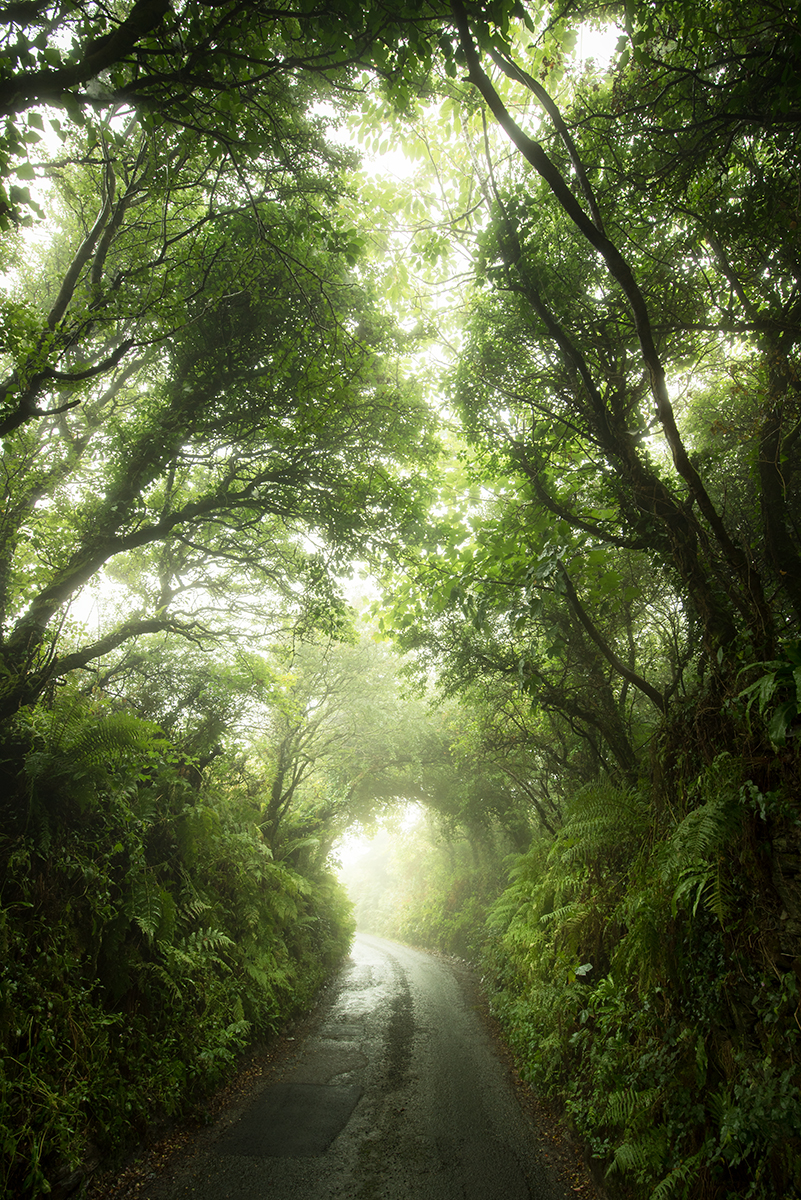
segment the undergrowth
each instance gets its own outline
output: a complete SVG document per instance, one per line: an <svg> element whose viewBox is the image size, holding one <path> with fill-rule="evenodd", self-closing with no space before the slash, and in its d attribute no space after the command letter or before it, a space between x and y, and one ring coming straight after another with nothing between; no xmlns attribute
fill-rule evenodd
<svg viewBox="0 0 801 1200"><path fill-rule="evenodd" d="M286 861L275 862L257 824L258 812L219 792L198 791L185 761L156 728L129 715L78 705L65 712L22 712L0 752L4 782L0 840L0 1195L45 1195L58 1179L99 1158L107 1159L141 1137L152 1122L185 1112L230 1072L244 1046L278 1029L296 1009L305 1005L349 945L352 927L348 904L334 879L323 871L302 874Z"/></svg>
<svg viewBox="0 0 801 1200"><path fill-rule="evenodd" d="M512 866L510 885L490 914L484 966L494 988L493 1001L528 1080L542 1093L556 1099L606 1175L607 1186L625 1185L630 1194L655 1200L791 1199L801 1195L801 1038L798 957L782 937L783 914L769 879L771 833L778 823L797 822L795 801L780 792L763 793L735 758L722 753L686 789L683 811L654 804L652 794L590 786L576 796L558 837L538 842Z"/></svg>

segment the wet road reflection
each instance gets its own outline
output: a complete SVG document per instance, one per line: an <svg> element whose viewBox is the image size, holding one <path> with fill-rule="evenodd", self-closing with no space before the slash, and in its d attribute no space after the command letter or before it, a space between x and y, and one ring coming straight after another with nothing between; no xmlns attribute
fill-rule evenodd
<svg viewBox="0 0 801 1200"><path fill-rule="evenodd" d="M170 1195L205 1200L335 1200L562 1200L543 1173L528 1118L519 1110L508 1076L455 970L445 961L381 939L358 934L352 953L308 1033L278 1079L270 1080L240 1118L226 1128L183 1170Z"/></svg>

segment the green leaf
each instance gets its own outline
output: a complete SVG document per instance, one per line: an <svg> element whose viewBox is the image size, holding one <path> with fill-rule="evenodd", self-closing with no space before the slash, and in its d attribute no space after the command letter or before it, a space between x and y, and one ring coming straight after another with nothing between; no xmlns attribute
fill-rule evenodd
<svg viewBox="0 0 801 1200"><path fill-rule="evenodd" d="M768 733L771 740L775 745L782 745L785 741L787 729L798 712L796 700L786 702L777 708L770 720L768 726Z"/></svg>

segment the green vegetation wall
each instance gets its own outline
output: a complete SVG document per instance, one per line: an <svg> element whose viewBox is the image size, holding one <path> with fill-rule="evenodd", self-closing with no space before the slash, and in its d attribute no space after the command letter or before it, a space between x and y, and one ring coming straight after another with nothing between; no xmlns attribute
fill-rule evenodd
<svg viewBox="0 0 801 1200"><path fill-rule="evenodd" d="M796 823L797 783L763 794L739 759L723 753L690 782L684 810L656 817L652 792L593 785L575 796L558 837L538 840L513 866L510 886L492 910L486 929L485 970L494 1006L517 1053L524 1074L541 1094L551 1096L586 1142L611 1192L657 1200L673 1197L795 1197L801 1193L801 1031L793 917L775 893L776 862L764 850L765 830Z"/></svg>
<svg viewBox="0 0 801 1200"><path fill-rule="evenodd" d="M213 786L201 787L197 767L176 751L154 725L94 703L72 699L49 710L24 711L6 729L1 751L3 778L0 817L0 1035L3 1041L0 1086L0 1190L5 1195L39 1195L73 1172L108 1160L144 1134L152 1122L184 1113L229 1073L244 1046L267 1037L308 1001L348 948L353 926L345 894L324 867L300 872L287 861L276 861L261 832L259 806Z"/></svg>

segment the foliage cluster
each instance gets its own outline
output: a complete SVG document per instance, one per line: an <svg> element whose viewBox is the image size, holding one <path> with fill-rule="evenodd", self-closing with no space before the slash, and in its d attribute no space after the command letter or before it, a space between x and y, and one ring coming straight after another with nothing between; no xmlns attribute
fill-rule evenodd
<svg viewBox="0 0 801 1200"><path fill-rule="evenodd" d="M781 820L788 797L780 792L761 793L733 757L719 756L696 778L689 808L657 827L647 794L594 786L577 795L558 838L537 844L515 864L510 885L489 918L486 958L495 989L495 1004L530 1079L541 1091L558 1098L610 1181L625 1181L633 1194L660 1198L701 1195L718 1197L796 1195L801 1187L801 1031L797 974L775 969L788 945L781 928L789 915L777 905L759 835L766 822Z"/></svg>
<svg viewBox="0 0 801 1200"><path fill-rule="evenodd" d="M42 1194L59 1178L128 1146L154 1122L186 1111L215 1086L247 1043L265 1038L304 1005L347 949L352 931L349 905L333 877L321 868L301 874L288 860L276 861L259 827L260 805L241 797L237 803L221 787L198 790L197 770L154 725L103 704L74 697L50 710L23 711L6 729L3 746L0 1026L3 1047L1 1123L3 1194Z"/></svg>

